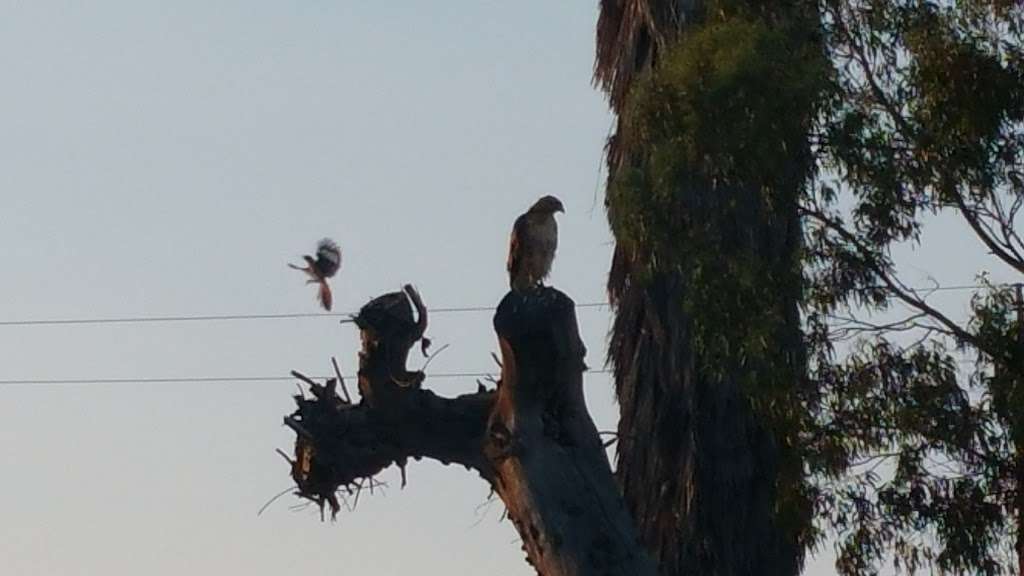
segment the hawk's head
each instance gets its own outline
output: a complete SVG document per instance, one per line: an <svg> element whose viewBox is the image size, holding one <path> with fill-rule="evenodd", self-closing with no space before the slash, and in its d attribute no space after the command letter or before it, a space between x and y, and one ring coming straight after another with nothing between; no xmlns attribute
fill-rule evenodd
<svg viewBox="0 0 1024 576"><path fill-rule="evenodd" d="M559 199L550 195L548 195L541 198L528 210L533 213L543 213L552 214L556 212L560 212L564 213L564 207Z"/></svg>

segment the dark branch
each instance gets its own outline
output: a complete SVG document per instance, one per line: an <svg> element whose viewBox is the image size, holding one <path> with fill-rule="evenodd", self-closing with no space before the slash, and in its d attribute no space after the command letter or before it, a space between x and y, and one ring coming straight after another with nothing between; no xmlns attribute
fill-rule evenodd
<svg viewBox="0 0 1024 576"><path fill-rule="evenodd" d="M578 332L573 301L557 290L542 287L525 296L509 293L499 306L495 319L502 355L502 377L497 388L447 399L421 388L423 373L406 370L407 352L426 332L426 309L415 290L406 286L405 292L383 295L363 307L355 320L361 331L363 346L360 356L359 389L362 398L355 406L338 397L334 385L320 385L305 378L314 398L294 397L299 409L285 421L297 434L293 460L288 458L299 494L337 513L348 492L353 507L364 485L374 486L373 476L394 463L403 470L407 459L426 457L475 469L505 502L510 517L520 534L529 560L544 576L655 576L655 567L640 545L615 483L598 433L586 410L582 389L584 348ZM411 303L419 310L415 321Z"/></svg>
<svg viewBox="0 0 1024 576"><path fill-rule="evenodd" d="M393 464L404 468L407 459L428 457L446 464L455 463L474 469L486 479L492 479L493 471L483 452L484 435L495 397L493 390L446 399L419 388L424 378L423 372L410 372L405 367L410 348L423 336L427 326L426 309L418 293L409 285L402 292L387 294L373 300L361 309L355 320L361 331L363 346L360 356L359 381L360 402L354 405L338 396L332 379L322 386L296 372L295 376L310 385L313 398L295 397L298 409L284 420L297 434L292 474L300 495L339 511L336 491L358 489L364 478L370 478ZM415 321L410 301L418 309Z"/></svg>
<svg viewBox="0 0 1024 576"><path fill-rule="evenodd" d="M540 575L581 575L599 574L629 576L655 575L654 565L640 546L630 517L621 499L597 431L587 411L582 390L585 348L579 336L573 300L553 288L540 288L524 296L510 291L499 305L494 321L502 356L502 373L495 409L488 428L487 452L496 470L495 486L522 538L530 560Z"/></svg>
<svg viewBox="0 0 1024 576"><path fill-rule="evenodd" d="M987 233L978 216L972 209L972 207L967 206L961 195L957 191L953 190L950 195L960 211L962 215L976 235L992 253L1019 272L1024 274L1024 261L1014 257L1011 253L1003 249L995 239Z"/></svg>
<svg viewBox="0 0 1024 576"><path fill-rule="evenodd" d="M864 262L894 296L909 306L927 315L946 329L955 337L987 353L992 354L991 350L977 337L964 329L940 311L926 303L923 299L917 297L913 290L904 285L873 260L871 250L854 234L845 228L842 223L830 217L819 210L805 208L800 211L803 215L811 217L837 234L845 241L849 243L861 253Z"/></svg>
<svg viewBox="0 0 1024 576"><path fill-rule="evenodd" d="M331 503L333 511L338 512L334 495L338 490L353 487L362 479L371 477L393 464L404 466L407 459L427 457L446 464L455 463L477 471L489 480L493 473L482 451L484 430L494 399L494 391L460 396L453 399L442 398L426 390L410 390L385 413L364 403L349 405L335 395L310 400L297 397L298 410L285 421L298 432L292 474L301 495L322 504Z"/></svg>

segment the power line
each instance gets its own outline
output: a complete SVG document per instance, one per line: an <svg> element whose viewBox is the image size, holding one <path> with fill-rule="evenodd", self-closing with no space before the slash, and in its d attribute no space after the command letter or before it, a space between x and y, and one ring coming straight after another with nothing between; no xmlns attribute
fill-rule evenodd
<svg viewBox="0 0 1024 576"><path fill-rule="evenodd" d="M0 321L0 326L42 326L65 325L124 324L187 322L296 319L315 318L352 318L357 312L321 313L247 314L201 315L112 317L107 318L33 319ZM472 307L452 307L428 309L429 314L459 313L493 311L494 306L474 306ZM592 308L608 306L606 302L577 303L576 308Z"/></svg>
<svg viewBox="0 0 1024 576"><path fill-rule="evenodd" d="M169 315L165 316L132 316L97 318L68 318L44 319L0 320L0 327L37 326L127 324L234 321L295 319L349 318L356 316L357 311L345 312L254 314ZM429 314L494 312L495 306L468 306L466 307L443 307L428 309ZM969 285L933 286L911 287L910 290L928 292L973 290L987 287L987 285ZM576 308L584 309L593 308L610 307L609 302L588 302L576 304ZM998 286L1009 286L1013 283L1005 283Z"/></svg>
<svg viewBox="0 0 1024 576"><path fill-rule="evenodd" d="M37 386L60 385L109 385L132 384L177 384L200 383L235 383L258 382L294 382L299 380L289 374L279 376L237 376L191 377L85 378L27 379L10 379L0 380L0 386ZM434 379L476 378L497 377L501 373L483 371L479 372L463 372L427 373L427 380ZM584 374L612 374L612 369L586 369ZM323 380L336 377L332 375L308 376L314 380ZM963 359L955 361L959 364L973 364L974 360ZM347 374L342 378L355 380L357 375Z"/></svg>
<svg viewBox="0 0 1024 576"><path fill-rule="evenodd" d="M284 319L337 317L348 315L339 313L296 313L292 314L252 314L218 315L168 316L93 318L71 319L40 319L0 321L0 326L68 325L99 324L157 323L163 322L218 321Z"/></svg>
<svg viewBox="0 0 1024 576"><path fill-rule="evenodd" d="M257 382L280 382L299 381L294 376L226 376L224 377L165 377L119 378L78 378L56 379L18 379L0 380L0 386L79 385L130 384L167 384L190 383L234 383ZM499 372L451 372L447 373L427 373L427 379L480 378L500 376ZM589 369L584 373L596 374L611 373L609 369ZM332 375L310 376L313 380L324 380L335 377ZM347 379L355 379L356 375L342 375Z"/></svg>
<svg viewBox="0 0 1024 576"><path fill-rule="evenodd" d="M937 286L915 287L910 288L911 290L918 291L932 291L936 292L943 291L952 291L969 290L983 288L988 286L982 285L955 285L951 286ZM1008 286L1011 284L1006 284L1004 285ZM998 284L1001 286L1004 284Z"/></svg>
<svg viewBox="0 0 1024 576"><path fill-rule="evenodd" d="M213 377L149 378L96 378L86 379L82 378L60 379L22 379L0 380L0 385L6 386L25 385L47 385L78 384L83 385L106 384L159 384L182 383L250 382L266 382L296 380L292 377L280 376L241 376L239 377Z"/></svg>

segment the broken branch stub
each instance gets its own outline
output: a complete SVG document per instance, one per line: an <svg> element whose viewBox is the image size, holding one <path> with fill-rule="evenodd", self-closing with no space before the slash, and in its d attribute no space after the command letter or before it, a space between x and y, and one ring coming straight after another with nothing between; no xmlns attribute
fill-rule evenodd
<svg viewBox="0 0 1024 576"><path fill-rule="evenodd" d="M484 390L448 399L421 388L424 373L407 371L406 362L411 347L422 338L427 326L426 309L414 288L407 285L403 291L378 297L362 308L355 320L363 339L359 362L359 402L354 404L338 398L336 386L313 384L313 398L296 395L297 411L284 420L296 433L295 460L289 460L300 495L338 512L338 490L357 495L364 481L393 464L403 467L408 458L426 457L475 469L504 501L510 517L522 537L529 562L544 576L654 576L654 566L639 544L630 519L621 500L596 429L587 412L582 389L585 350L579 337L573 301L557 290L543 287L524 296L511 293L501 301L494 319L502 355L502 378L496 390Z"/></svg>
<svg viewBox="0 0 1024 576"><path fill-rule="evenodd" d="M409 352L413 345L423 337L427 326L427 309L415 288L407 284L401 292L389 293L372 300L361 308L354 321L361 331L362 349L359 356L359 390L364 401L372 405L389 406L398 389L419 388L424 380L424 372L407 370L406 365ZM412 304L416 306L417 318L413 318Z"/></svg>
<svg viewBox="0 0 1024 576"><path fill-rule="evenodd" d="M502 376L495 405L488 423L486 453L496 471L493 484L521 536L529 560L541 575L604 575L639 576L656 574L654 564L639 544L633 525L619 494L604 448L587 410L582 389L585 349L579 336L573 300L554 288L542 287L522 295L511 291L501 302L493 320L502 354Z"/></svg>
<svg viewBox="0 0 1024 576"><path fill-rule="evenodd" d="M361 309L354 321L361 330L363 345L359 360L359 403L352 404L338 397L336 387L312 384L313 398L296 395L297 411L284 420L297 434L292 474L300 495L332 510L334 515L341 509L337 497L339 489L350 493L359 486L364 478L370 478L394 463L403 468L408 458L428 457L447 464L456 463L475 469L487 479L492 471L482 451L483 438L494 397L493 391L465 395L449 399L420 388L424 373L407 371L405 363L410 349L423 335L427 326L426 309L414 288L406 286L403 292L390 293L373 300ZM411 303L417 308L418 316L414 319Z"/></svg>

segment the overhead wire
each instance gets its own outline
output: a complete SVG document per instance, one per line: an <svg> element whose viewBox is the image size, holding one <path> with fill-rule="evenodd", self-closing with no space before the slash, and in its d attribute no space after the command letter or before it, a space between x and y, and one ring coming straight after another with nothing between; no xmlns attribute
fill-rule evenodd
<svg viewBox="0 0 1024 576"><path fill-rule="evenodd" d="M326 312L322 313L241 314L203 315L153 316L133 316L98 318L71 318L10 320L0 321L0 326L40 326L63 325L118 324L225 321L254 320L302 319L309 318L350 318L355 316L357 312ZM437 314L494 311L494 306L473 306L471 307L446 307L427 309L428 314ZM576 308L594 308L608 306L608 302L589 302L576 304Z"/></svg>
<svg viewBox="0 0 1024 576"><path fill-rule="evenodd" d="M342 312L278 313L183 315L103 317L91 318L73 318L0 320L0 327L123 324L236 321L261 320L343 318L348 319L357 315L357 311ZM428 314L488 312L495 310L494 306L465 306L463 307L448 307L428 308ZM913 291L932 292L972 290L987 287L980 284L966 284L962 285L911 287ZM594 301L575 304L577 309L610 307L610 303L605 301ZM996 286L1010 286L1014 283L1001 283Z"/></svg>
<svg viewBox="0 0 1024 576"><path fill-rule="evenodd" d="M128 377L112 378L21 379L0 380L0 386L67 385L135 384L213 383L277 382L286 382L299 380L293 376L282 375L280 376L239 376L195 377L150 377L132 378ZM483 378L500 376L498 372L458 372L436 373L427 374L427 379ZM611 369L588 369L583 373L598 374L610 373ZM315 380L323 380L336 377L333 375L308 376ZM354 379L356 375L342 375L346 379Z"/></svg>
<svg viewBox="0 0 1024 576"><path fill-rule="evenodd" d="M158 316L133 316L98 318L29 319L0 321L0 327L21 326L37 326L193 322L322 318L353 318L356 312L328 312L323 313L239 314ZM273 382L294 381L295 377L283 375L279 376L225 376L203 377L150 377L23 379L0 379L0 386L137 384L216 383ZM443 307L428 309L428 314L463 313L492 311L494 306L466 306L462 307ZM428 375L434 379L469 378L482 378L498 376L496 372L448 372ZM922 291L953 291L979 289L986 285L967 285L937 286L911 288ZM610 306L609 302L586 302L575 304L577 308L597 308ZM584 371L592 374L609 373L608 369ZM318 379L326 379L332 376L319 376Z"/></svg>

